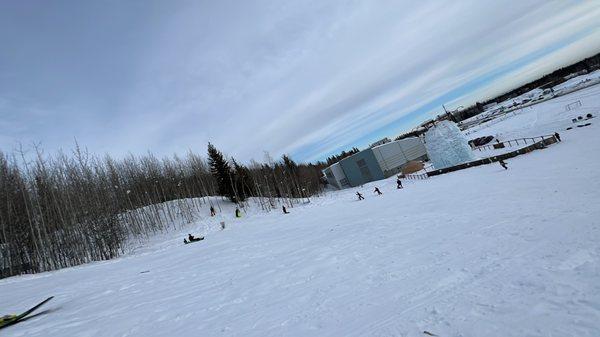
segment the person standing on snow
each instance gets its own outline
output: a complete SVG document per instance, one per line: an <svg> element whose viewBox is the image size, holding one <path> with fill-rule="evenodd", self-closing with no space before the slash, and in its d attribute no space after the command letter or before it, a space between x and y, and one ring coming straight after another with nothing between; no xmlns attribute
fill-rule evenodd
<svg viewBox="0 0 600 337"><path fill-rule="evenodd" d="M211 217L216 215L216 212L213 206L210 206L210 213Z"/></svg>
<svg viewBox="0 0 600 337"><path fill-rule="evenodd" d="M398 175L397 182L397 189L401 189L403 188L401 180L399 176Z"/></svg>
<svg viewBox="0 0 600 337"><path fill-rule="evenodd" d="M382 195L382 192L377 188L379 187L375 187L374 192L375 193L379 194L377 195Z"/></svg>
<svg viewBox="0 0 600 337"><path fill-rule="evenodd" d="M358 200L364 200L364 198L360 192L356 192L357 197L358 195Z"/></svg>
<svg viewBox="0 0 600 337"><path fill-rule="evenodd" d="M289 213L286 208L285 206L282 206L283 213L285 214L289 214Z"/></svg>
<svg viewBox="0 0 600 337"><path fill-rule="evenodd" d="M559 141L557 142L561 142L560 134L557 132L555 132L554 134L555 138Z"/></svg>
<svg viewBox="0 0 600 337"><path fill-rule="evenodd" d="M236 207L235 213L235 217L238 218L242 217L241 216L241 211L239 210L240 209Z"/></svg>

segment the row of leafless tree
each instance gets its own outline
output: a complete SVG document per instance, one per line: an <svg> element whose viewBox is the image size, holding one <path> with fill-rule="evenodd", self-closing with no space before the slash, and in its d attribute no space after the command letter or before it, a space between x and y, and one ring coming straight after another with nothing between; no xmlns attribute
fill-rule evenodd
<svg viewBox="0 0 600 337"><path fill-rule="evenodd" d="M207 206L218 208L208 196L217 195L217 184L204 158L191 152L185 156L160 159L150 154L143 156L130 156L117 160L109 156L97 157L77 147L70 155L45 156L38 147L28 153L21 150L10 154L0 153L0 277L51 270L99 260L111 259L123 253L130 239L142 240L155 233L175 227L184 222L197 221L199 217L208 216ZM320 167L312 164L298 165L285 155L282 160L244 166L235 163L235 170L240 172L230 181L237 194L242 188L246 196L256 197L244 201L243 207L250 207L251 202L266 211L279 207L280 202L292 207L294 203L310 201L309 197L321 192Z"/></svg>

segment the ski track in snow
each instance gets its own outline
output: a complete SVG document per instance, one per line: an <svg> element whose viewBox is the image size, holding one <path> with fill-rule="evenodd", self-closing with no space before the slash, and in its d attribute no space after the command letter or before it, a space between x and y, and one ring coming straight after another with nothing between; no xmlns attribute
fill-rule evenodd
<svg viewBox="0 0 600 337"><path fill-rule="evenodd" d="M396 190L394 178L314 198L308 206L290 208L291 214L251 212L239 220L226 215L227 227L225 231L206 231L210 226L201 221L175 234L164 235L136 253L118 259L55 271L0 280L0 310L3 314L23 310L47 296L55 295L43 314L1 331L2 336L423 336L425 330L440 336L600 336L600 130L594 117L591 126L563 132L572 117L563 111L570 95L536 105L529 111L495 124L474 134L494 133L539 135L556 126L564 139L561 143L507 161L510 170L504 171L498 164L486 165L417 181L404 181L404 190ZM600 105L597 86L569 94L583 101L581 109L570 114L585 114L587 108ZM205 233L205 241L183 246L184 232ZM367 197L365 201L355 201L357 189ZM382 189L383 196L373 195L374 185Z"/></svg>

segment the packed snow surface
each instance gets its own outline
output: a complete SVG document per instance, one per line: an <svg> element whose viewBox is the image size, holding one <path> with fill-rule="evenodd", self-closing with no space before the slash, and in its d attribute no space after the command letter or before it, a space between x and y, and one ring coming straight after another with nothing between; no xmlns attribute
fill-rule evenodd
<svg viewBox="0 0 600 337"><path fill-rule="evenodd" d="M229 209L217 219L200 221L182 232L163 235L140 250L120 259L35 275L21 276L0 280L0 308L1 314L19 312L48 296L56 296L39 316L0 331L1 336L305 336L427 336L424 331L443 337L452 336L600 336L600 130L594 118L591 125L561 132L563 142L507 161L508 171L496 164L481 166L421 180L404 180L405 189L397 190L394 178L332 193L301 207L290 208L291 214L264 213L255 208L240 219L234 219ZM204 241L183 246L182 239L187 232L207 235ZM205 231L221 220L228 225L224 231ZM364 201L356 201L357 189L367 197ZM379 197L372 192L376 185L384 193Z"/></svg>
<svg viewBox="0 0 600 337"><path fill-rule="evenodd" d="M600 116L600 85L595 85L557 98L524 108L515 110L505 115L465 130L464 133L471 139L489 135L494 136L501 141L525 137L531 137L552 134L556 131L560 132L569 127L577 127L577 123L572 123L573 118L584 117L589 113L596 117ZM594 118L588 122L599 121Z"/></svg>
<svg viewBox="0 0 600 337"><path fill-rule="evenodd" d="M597 70L591 73L578 76L570 79L565 82L553 87L553 90L558 91L563 91L575 89L580 86L592 84L600 82L600 70Z"/></svg>
<svg viewBox="0 0 600 337"><path fill-rule="evenodd" d="M531 90L517 97L511 98L498 103L493 102L485 106L485 112L467 119L460 123L463 124L483 120L497 114L501 111L508 109L519 109L519 111L537 104L550 101L551 105L556 103L555 96L560 97L582 89L597 85L600 81L600 69L591 73L580 75L570 79L552 88L553 93L548 89L544 90L537 88ZM573 98L578 95L570 95L565 97ZM596 86L596 90L599 88Z"/></svg>

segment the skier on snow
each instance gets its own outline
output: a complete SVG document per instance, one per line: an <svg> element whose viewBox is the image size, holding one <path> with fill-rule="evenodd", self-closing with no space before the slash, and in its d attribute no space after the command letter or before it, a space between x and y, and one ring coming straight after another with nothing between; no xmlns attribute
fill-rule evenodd
<svg viewBox="0 0 600 337"><path fill-rule="evenodd" d="M375 193L379 194L377 195L382 195L382 192L377 188L379 187L375 187L374 192Z"/></svg>
<svg viewBox="0 0 600 337"><path fill-rule="evenodd" d="M401 180L399 176L398 175L397 182L397 189L401 189L403 188Z"/></svg>
<svg viewBox="0 0 600 337"><path fill-rule="evenodd" d="M289 213L286 208L285 206L282 206L283 213L285 214L289 214Z"/></svg>
<svg viewBox="0 0 600 337"><path fill-rule="evenodd" d="M360 192L356 192L357 197L358 195L358 200L364 200L364 198Z"/></svg>
<svg viewBox="0 0 600 337"><path fill-rule="evenodd" d="M506 162L505 162L501 159L498 161L501 166L506 170L508 169Z"/></svg>

